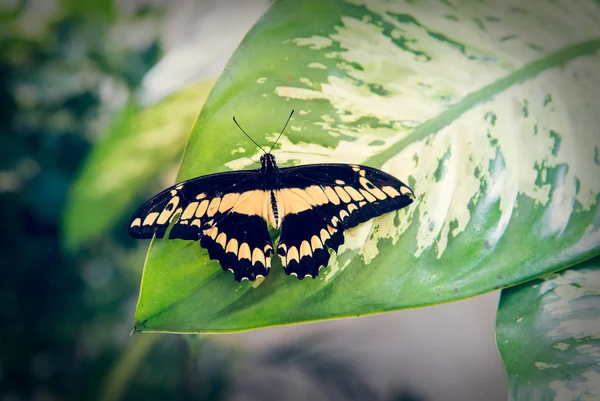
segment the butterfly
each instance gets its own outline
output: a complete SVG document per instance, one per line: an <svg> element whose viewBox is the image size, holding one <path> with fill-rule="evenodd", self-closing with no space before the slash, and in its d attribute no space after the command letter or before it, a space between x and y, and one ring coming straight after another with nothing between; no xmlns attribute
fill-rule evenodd
<svg viewBox="0 0 600 401"><path fill-rule="evenodd" d="M336 252L344 242L344 231L383 214L406 207L413 202L414 194L410 188L395 177L374 168L353 164L316 164L279 168L271 152L293 115L293 110L275 142L267 152L250 137L233 118L237 127L265 153L260 158L261 169L225 172L202 176L178 183L156 195L141 206L130 219L129 232L133 238L147 239L152 237L198 241L208 252L210 259L217 260L223 269L233 272L235 281L254 280L268 275L274 250L267 224L280 231L276 252L280 258L286 274L295 276L300 279L317 277L321 268L327 266L330 256L329 250Z"/></svg>

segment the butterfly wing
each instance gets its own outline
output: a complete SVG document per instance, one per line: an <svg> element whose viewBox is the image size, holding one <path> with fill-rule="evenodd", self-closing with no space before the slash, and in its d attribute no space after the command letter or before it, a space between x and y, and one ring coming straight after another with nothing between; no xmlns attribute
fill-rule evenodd
<svg viewBox="0 0 600 401"><path fill-rule="evenodd" d="M237 171L204 176L180 183L158 194L140 207L131 219L129 233L133 238L163 238L171 225L168 239L200 240L200 245L207 250L210 258L218 260L224 270L233 270L235 280L240 281L246 278L252 280L260 276L266 276L269 270L272 245L266 224L268 200L268 192L263 189L264 181L259 171Z"/></svg>
<svg viewBox="0 0 600 401"><path fill-rule="evenodd" d="M265 219L260 215L250 215L237 211L235 209L206 231L206 235L202 236L200 243L208 252L210 258L219 261L223 270L229 270L233 272L235 281L247 279L253 281L257 278L267 276L270 270L270 262L273 248ZM256 192L243 202L240 207L249 207L251 203L261 202L264 197Z"/></svg>
<svg viewBox="0 0 600 401"><path fill-rule="evenodd" d="M281 234L277 250L287 274L296 275L300 280L308 275L316 277L320 268L327 265L329 257L328 248L336 251L344 241L343 231L382 214L408 206L413 200L413 193L411 189L395 177L376 169L364 166L340 164L323 164L282 168L282 188L275 193L281 221Z"/></svg>

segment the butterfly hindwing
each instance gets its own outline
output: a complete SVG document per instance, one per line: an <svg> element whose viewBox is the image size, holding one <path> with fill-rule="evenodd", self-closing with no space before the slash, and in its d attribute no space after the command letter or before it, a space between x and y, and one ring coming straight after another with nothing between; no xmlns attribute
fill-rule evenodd
<svg viewBox="0 0 600 401"><path fill-rule="evenodd" d="M308 275L316 277L321 266L327 266L330 255L328 249L337 250L344 240L342 227L329 225L320 213L313 209L309 209L297 214L288 214L284 217L281 228L281 234L277 251L282 261L286 274L296 276L301 279Z"/></svg>
<svg viewBox="0 0 600 401"><path fill-rule="evenodd" d="M256 215L250 215L236 212L235 209L205 232L200 241L201 246L207 249L210 259L218 260L223 270L229 270L233 272L235 281L246 279L253 281L257 278L267 276L270 270L270 261L273 249L266 223L263 217Z"/></svg>
<svg viewBox="0 0 600 401"><path fill-rule="evenodd" d="M315 277L321 267L326 266L329 258L328 248L337 252L340 245L344 242L343 231L382 214L404 207L412 203L412 191L403 183L394 177L379 170L362 166L338 164L327 164L323 165L309 165L282 169L282 187L276 194L281 220L281 234L277 250L287 274L295 274L301 279L308 275Z"/></svg>

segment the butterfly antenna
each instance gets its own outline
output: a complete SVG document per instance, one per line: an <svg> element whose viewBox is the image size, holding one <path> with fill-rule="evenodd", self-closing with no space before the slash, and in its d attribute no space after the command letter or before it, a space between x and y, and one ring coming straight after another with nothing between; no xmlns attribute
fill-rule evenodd
<svg viewBox="0 0 600 401"><path fill-rule="evenodd" d="M281 132L274 143L271 147L269 151L270 154L273 148L277 143L283 133L289 122L291 118L294 113L294 110L292 110Z"/></svg>
<svg viewBox="0 0 600 401"><path fill-rule="evenodd" d="M267 153L264 149L249 136L241 127L238 122L237 122L235 117L233 117L233 120L234 122L237 126L251 141L265 153Z"/></svg>

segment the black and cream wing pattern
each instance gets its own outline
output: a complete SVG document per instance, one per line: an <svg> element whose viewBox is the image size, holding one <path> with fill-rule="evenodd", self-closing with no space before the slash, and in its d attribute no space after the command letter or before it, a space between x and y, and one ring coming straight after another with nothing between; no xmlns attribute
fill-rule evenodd
<svg viewBox="0 0 600 401"><path fill-rule="evenodd" d="M258 171L237 171L204 176L180 183L160 193L144 204L132 217L129 230L130 235L135 238L163 238L170 227L167 238L200 241L200 245L207 250L210 258L218 260L224 270L233 271L236 282L245 279L254 280L259 277L268 275L270 267L270 258L273 248L265 220L267 202L266 193L261 187L262 177Z"/></svg>
<svg viewBox="0 0 600 401"><path fill-rule="evenodd" d="M404 207L412 203L413 193L411 189L393 176L379 170L364 166L341 164L324 164L322 165L307 165L281 169L283 187L277 195L280 207L281 223L281 233L277 249L287 274L295 275L300 279L317 276L320 268L327 266L329 258L329 249L336 251L344 242L343 232L375 217Z"/></svg>
<svg viewBox="0 0 600 401"><path fill-rule="evenodd" d="M270 271L273 248L267 224L281 231L276 249L286 273L300 279L318 276L320 269L328 264L331 249L334 253L345 240L342 232L379 215L405 207L413 202L413 191L393 176L373 168L346 164L319 164L277 169L272 154L267 154L261 159L262 169L251 171L237 171L210 175L189 180L175 185L149 200L132 217L129 229L130 235L136 238L164 238L197 241L207 250L210 258L218 260L223 270L233 271L235 281L252 280L266 276Z"/></svg>

